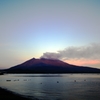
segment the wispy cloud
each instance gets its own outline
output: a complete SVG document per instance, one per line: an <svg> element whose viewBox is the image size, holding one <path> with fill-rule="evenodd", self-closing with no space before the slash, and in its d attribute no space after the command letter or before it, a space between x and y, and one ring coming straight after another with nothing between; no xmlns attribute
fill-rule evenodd
<svg viewBox="0 0 100 100"><path fill-rule="evenodd" d="M79 46L75 47L75 46L68 47L63 50L60 50L56 52L58 53L54 52L49 52L43 53L43 56L42 54L41 58L54 59L68 60L71 59L89 59L93 60L96 59L100 59L100 44L93 43L85 46Z"/></svg>
<svg viewBox="0 0 100 100"><path fill-rule="evenodd" d="M60 50L56 52L47 52L43 53L43 56L42 54L41 58L54 59L59 59L71 64L81 65L85 66L89 66L94 67L92 66L99 68L100 68L99 66L100 64L100 44L93 43L88 45L82 46L76 46L78 47L72 46L68 47L62 50Z"/></svg>

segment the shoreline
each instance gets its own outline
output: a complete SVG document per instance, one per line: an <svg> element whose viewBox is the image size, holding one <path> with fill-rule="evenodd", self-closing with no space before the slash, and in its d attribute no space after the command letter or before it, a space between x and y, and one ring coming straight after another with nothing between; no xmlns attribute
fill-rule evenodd
<svg viewBox="0 0 100 100"><path fill-rule="evenodd" d="M0 100L19 100L17 99L21 100L34 100L29 98L27 97L25 97L21 95L8 90L1 87L0 88ZM38 99L34 99L35 100L39 100Z"/></svg>

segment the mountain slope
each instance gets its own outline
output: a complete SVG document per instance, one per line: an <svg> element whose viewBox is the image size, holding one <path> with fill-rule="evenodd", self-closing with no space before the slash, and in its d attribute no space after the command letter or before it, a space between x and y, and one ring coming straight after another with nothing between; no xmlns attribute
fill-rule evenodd
<svg viewBox="0 0 100 100"><path fill-rule="evenodd" d="M8 73L100 73L100 69L93 68L87 67L78 66L69 64L59 60L46 59L42 58L43 59L38 59L32 58L34 59L31 59L21 64L10 68L6 70Z"/></svg>

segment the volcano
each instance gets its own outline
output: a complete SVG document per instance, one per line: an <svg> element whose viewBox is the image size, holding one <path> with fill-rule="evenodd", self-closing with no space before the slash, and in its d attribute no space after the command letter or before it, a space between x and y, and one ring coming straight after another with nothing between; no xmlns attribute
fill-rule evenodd
<svg viewBox="0 0 100 100"><path fill-rule="evenodd" d="M80 66L78 66L66 63L60 60L48 59L43 58L39 59L37 59L33 58L23 63L12 67L6 70L7 73L100 73L100 69L88 67Z"/></svg>

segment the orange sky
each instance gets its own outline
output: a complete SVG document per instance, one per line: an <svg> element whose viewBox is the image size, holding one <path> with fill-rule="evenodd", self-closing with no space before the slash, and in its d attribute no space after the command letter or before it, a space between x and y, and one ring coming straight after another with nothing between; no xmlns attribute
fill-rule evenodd
<svg viewBox="0 0 100 100"><path fill-rule="evenodd" d="M71 59L69 60L63 60L66 62L70 64L73 64L83 66L87 66L85 65L90 66L92 66L90 67L94 66L98 68L100 68L99 65L100 67L100 60L95 60L83 59Z"/></svg>

